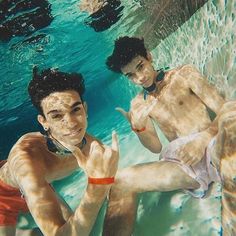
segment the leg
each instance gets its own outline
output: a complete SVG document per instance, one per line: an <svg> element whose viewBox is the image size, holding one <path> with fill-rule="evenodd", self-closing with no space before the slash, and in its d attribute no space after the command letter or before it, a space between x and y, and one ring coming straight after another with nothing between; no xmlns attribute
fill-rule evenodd
<svg viewBox="0 0 236 236"><path fill-rule="evenodd" d="M15 236L16 231L16 227L14 226L0 226L0 235L3 236Z"/></svg>
<svg viewBox="0 0 236 236"><path fill-rule="evenodd" d="M217 135L217 139L216 144L213 151L213 157L218 161L219 165L220 172L223 181L222 186L222 222L223 232L225 236L232 235L236 235L236 183L236 122L236 105L226 112L220 116L218 125L219 131Z"/></svg>
<svg viewBox="0 0 236 236"><path fill-rule="evenodd" d="M17 229L16 234L16 236L43 236L43 235L39 229L40 228L37 228L33 229L25 230Z"/></svg>
<svg viewBox="0 0 236 236"><path fill-rule="evenodd" d="M0 226L0 235L3 236L43 236L43 235L39 229L38 228L34 229L24 230L18 229L17 230L15 226Z"/></svg>
<svg viewBox="0 0 236 236"><path fill-rule="evenodd" d="M136 165L122 170L117 174L116 182L111 191L110 196L107 214L105 219L103 235L108 236L118 235L121 236L131 235L135 218L137 208L136 199L137 194L140 193L150 191L170 191L180 189L194 189L199 187L198 183L184 172L181 167L174 163L162 161L160 162L156 162L145 164Z"/></svg>

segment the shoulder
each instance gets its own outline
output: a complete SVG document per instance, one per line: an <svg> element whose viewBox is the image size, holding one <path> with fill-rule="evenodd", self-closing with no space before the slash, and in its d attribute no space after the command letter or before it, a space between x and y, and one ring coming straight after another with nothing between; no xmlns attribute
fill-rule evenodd
<svg viewBox="0 0 236 236"><path fill-rule="evenodd" d="M8 157L8 161L9 169L12 174L13 179L18 185L21 183L21 179L27 178L30 176L35 178L36 176L40 179L44 178L46 169L46 165L44 161L44 155L47 151L44 138L42 134L38 133L27 133L20 138L12 148Z"/></svg>
<svg viewBox="0 0 236 236"><path fill-rule="evenodd" d="M42 134L41 134L37 132L33 133L28 133L23 135L15 144L12 148L9 154L8 158L8 162L11 166L12 163L17 164L15 163L29 162L29 160L31 160L30 162L33 163L32 159L40 159L41 153L43 153L46 149L46 142Z"/></svg>
<svg viewBox="0 0 236 236"><path fill-rule="evenodd" d="M195 83L195 81L199 81L199 79L205 79L201 72L193 65L189 64L185 64L175 68L167 72L171 78L172 79L177 80L181 79L182 82L183 80L188 83Z"/></svg>
<svg viewBox="0 0 236 236"><path fill-rule="evenodd" d="M45 145L46 142L44 137L41 133L37 132L31 132L33 133L28 133L21 136L15 144L12 149L13 150L17 149L19 151L32 151L36 149L42 148L42 145Z"/></svg>
<svg viewBox="0 0 236 236"><path fill-rule="evenodd" d="M200 74L200 71L196 68L197 67L191 64L186 64L181 66L180 66L175 69L176 71L177 72L183 75L190 75L194 73L196 73Z"/></svg>

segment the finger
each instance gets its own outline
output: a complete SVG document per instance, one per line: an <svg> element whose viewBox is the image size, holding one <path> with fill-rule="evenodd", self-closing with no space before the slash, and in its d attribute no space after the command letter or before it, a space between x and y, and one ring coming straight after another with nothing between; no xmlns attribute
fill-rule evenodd
<svg viewBox="0 0 236 236"><path fill-rule="evenodd" d="M198 160L192 160L191 164L190 162L189 165L193 166L197 164L198 162Z"/></svg>
<svg viewBox="0 0 236 236"><path fill-rule="evenodd" d="M150 108L146 106L142 107L140 107L137 111L137 112L139 116L140 117L147 116L150 112Z"/></svg>
<svg viewBox="0 0 236 236"><path fill-rule="evenodd" d="M185 155L180 159L185 163L187 163L190 159L189 155L185 154L187 155Z"/></svg>
<svg viewBox="0 0 236 236"><path fill-rule="evenodd" d="M118 107L116 108L115 109L115 110L121 113L125 118L129 120L129 113L124 110L123 108Z"/></svg>
<svg viewBox="0 0 236 236"><path fill-rule="evenodd" d="M118 138L117 135L115 131L113 131L112 134L112 150L116 151L117 153L119 150Z"/></svg>
<svg viewBox="0 0 236 236"><path fill-rule="evenodd" d="M190 159L186 161L185 164L190 166L194 164L194 160L192 159Z"/></svg>
<svg viewBox="0 0 236 236"><path fill-rule="evenodd" d="M102 146L95 140L91 143L90 150L89 154L92 155L96 153L101 154L102 154L103 150Z"/></svg>
<svg viewBox="0 0 236 236"><path fill-rule="evenodd" d="M81 167L83 166L86 160L86 156L84 155L80 149L81 148L76 147L72 152L72 153L76 158L78 162Z"/></svg>
<svg viewBox="0 0 236 236"><path fill-rule="evenodd" d="M105 145L104 157L105 159L109 159L112 155L112 149L110 147L106 146Z"/></svg>
<svg viewBox="0 0 236 236"><path fill-rule="evenodd" d="M185 155L183 151L182 150L178 150L176 153L176 158L180 160L180 162L183 158L184 160Z"/></svg>

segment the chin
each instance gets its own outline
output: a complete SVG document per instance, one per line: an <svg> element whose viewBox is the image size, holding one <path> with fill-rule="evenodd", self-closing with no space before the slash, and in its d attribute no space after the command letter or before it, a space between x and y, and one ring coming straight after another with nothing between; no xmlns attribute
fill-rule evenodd
<svg viewBox="0 0 236 236"><path fill-rule="evenodd" d="M77 138L73 140L70 140L68 141L71 145L76 146L77 146L82 142L83 138L79 139Z"/></svg>
<svg viewBox="0 0 236 236"><path fill-rule="evenodd" d="M150 80L150 82L149 80L145 87L147 88L151 86L152 84L153 86L154 80Z"/></svg>
<svg viewBox="0 0 236 236"><path fill-rule="evenodd" d="M153 82L146 85L145 86L144 88L149 88L153 83Z"/></svg>

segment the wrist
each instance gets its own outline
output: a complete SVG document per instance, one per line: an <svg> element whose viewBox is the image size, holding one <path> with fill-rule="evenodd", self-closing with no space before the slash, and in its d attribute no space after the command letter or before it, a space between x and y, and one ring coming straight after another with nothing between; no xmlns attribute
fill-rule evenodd
<svg viewBox="0 0 236 236"><path fill-rule="evenodd" d="M97 184L92 184L88 183L86 191L87 193L87 195L90 200L90 202L95 202L99 201L104 200L107 195L108 194L110 189L111 189L112 184L103 185Z"/></svg>
<svg viewBox="0 0 236 236"><path fill-rule="evenodd" d="M88 178L88 182L89 184L93 184L104 185L113 184L115 180L115 177L98 178L89 177Z"/></svg>
<svg viewBox="0 0 236 236"><path fill-rule="evenodd" d="M141 133L145 131L146 129L146 127L143 127L139 129L135 128L131 126L131 129L136 133Z"/></svg>

